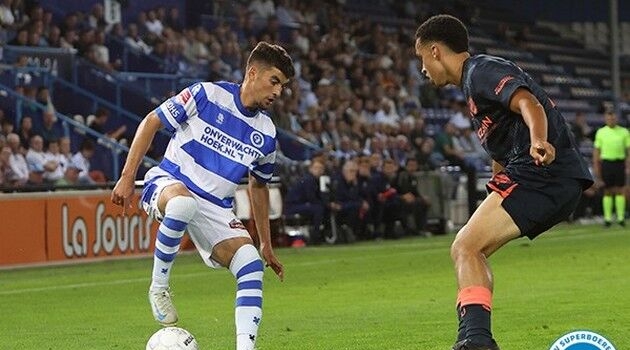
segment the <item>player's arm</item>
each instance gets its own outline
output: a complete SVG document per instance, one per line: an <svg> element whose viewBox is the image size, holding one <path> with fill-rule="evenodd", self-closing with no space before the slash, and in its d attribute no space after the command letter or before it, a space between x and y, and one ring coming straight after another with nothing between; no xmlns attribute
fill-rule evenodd
<svg viewBox="0 0 630 350"><path fill-rule="evenodd" d="M275 256L272 248L269 217L269 191L266 183L258 181L255 176L250 174L248 187L251 199L253 215L260 242L260 251L268 266L270 266L282 281L284 274L283 266Z"/></svg>
<svg viewBox="0 0 630 350"><path fill-rule="evenodd" d="M135 186L134 184L137 171L142 160L149 148L155 135L162 126L162 122L155 112L151 112L143 119L139 125L133 140L125 163L121 175L112 192L111 199L114 204L122 206L124 210L131 205L130 199L133 193Z"/></svg>
<svg viewBox="0 0 630 350"><path fill-rule="evenodd" d="M504 170L504 167L499 163L493 160L492 161L492 171L493 175L495 175L500 172Z"/></svg>
<svg viewBox="0 0 630 350"><path fill-rule="evenodd" d="M524 88L519 88L513 93L509 106L511 111L520 114L523 118L530 131L530 140L531 144L530 153L537 165L547 165L554 161L555 157L555 149L547 140L547 133L548 129L547 118L543 107L534 95L528 90Z"/></svg>
<svg viewBox="0 0 630 350"><path fill-rule="evenodd" d="M595 135L594 146L592 156L592 160L593 174L595 178L595 183L601 184L601 149L600 151L601 143L601 134L598 130Z"/></svg>

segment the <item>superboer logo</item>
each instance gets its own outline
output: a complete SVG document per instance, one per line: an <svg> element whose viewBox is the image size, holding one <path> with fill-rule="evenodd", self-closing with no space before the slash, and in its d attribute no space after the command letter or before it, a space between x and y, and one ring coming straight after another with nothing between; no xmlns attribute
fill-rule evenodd
<svg viewBox="0 0 630 350"><path fill-rule="evenodd" d="M589 331L575 331L564 335L557 340L550 348L550 350L616 350L613 344L608 340L599 334Z"/></svg>

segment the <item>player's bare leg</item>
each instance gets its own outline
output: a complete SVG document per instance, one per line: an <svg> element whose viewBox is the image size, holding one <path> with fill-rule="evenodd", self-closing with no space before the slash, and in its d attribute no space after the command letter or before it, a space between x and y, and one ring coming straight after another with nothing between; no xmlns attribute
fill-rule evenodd
<svg viewBox="0 0 630 350"><path fill-rule="evenodd" d="M264 270L264 264L251 239L247 237L236 237L220 242L213 248L212 259L218 262L223 266L228 267L236 279L237 287L235 308L236 350L251 350L255 348L259 325L262 317L262 302L263 298L262 287L262 282Z"/></svg>
<svg viewBox="0 0 630 350"><path fill-rule="evenodd" d="M451 254L455 267L459 290L457 301L457 308L460 321L457 343L453 349L498 349L492 337L490 325L490 314L492 306L493 279L491 270L486 259L498 249L508 242L520 236L520 231L512 219L501 205L503 198L493 191L483 202L463 228L459 231L451 248Z"/></svg>
<svg viewBox="0 0 630 350"><path fill-rule="evenodd" d="M192 219L197 211L197 203L182 183L176 183L165 187L162 191L158 200L158 208L163 215L163 219L159 227L155 243L154 261L151 285L149 291L149 299L155 320L165 326L176 325L178 318L177 312L172 302L169 285L170 274L172 265L178 251L181 239L188 224Z"/></svg>

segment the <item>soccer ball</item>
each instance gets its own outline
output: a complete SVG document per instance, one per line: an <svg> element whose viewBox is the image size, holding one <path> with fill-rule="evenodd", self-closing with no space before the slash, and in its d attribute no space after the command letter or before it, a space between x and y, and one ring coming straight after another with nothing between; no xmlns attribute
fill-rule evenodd
<svg viewBox="0 0 630 350"><path fill-rule="evenodd" d="M146 350L198 350L197 342L194 336L185 329L177 327L165 327L154 333L149 339L146 346Z"/></svg>

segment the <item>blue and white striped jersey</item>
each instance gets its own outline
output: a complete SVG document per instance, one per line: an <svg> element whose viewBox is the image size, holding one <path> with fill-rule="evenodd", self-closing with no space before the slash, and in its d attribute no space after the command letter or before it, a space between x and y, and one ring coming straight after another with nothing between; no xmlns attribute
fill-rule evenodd
<svg viewBox="0 0 630 350"><path fill-rule="evenodd" d="M167 129L174 133L169 143L162 161L158 166L186 185L188 189L201 197L221 207L231 208L235 191L238 184L249 172L261 182L268 182L272 176L276 154L276 129L270 117L260 111L250 111L243 106L240 97L240 85L226 82L205 82L194 84L184 89L177 95L170 98L154 110Z"/></svg>

